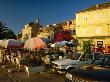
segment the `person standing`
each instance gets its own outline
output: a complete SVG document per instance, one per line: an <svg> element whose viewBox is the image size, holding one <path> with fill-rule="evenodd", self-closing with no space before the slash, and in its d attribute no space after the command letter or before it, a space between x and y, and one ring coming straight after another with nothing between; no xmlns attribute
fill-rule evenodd
<svg viewBox="0 0 110 82"><path fill-rule="evenodd" d="M97 53L98 52L104 53L105 48L100 45L99 45L97 49Z"/></svg>

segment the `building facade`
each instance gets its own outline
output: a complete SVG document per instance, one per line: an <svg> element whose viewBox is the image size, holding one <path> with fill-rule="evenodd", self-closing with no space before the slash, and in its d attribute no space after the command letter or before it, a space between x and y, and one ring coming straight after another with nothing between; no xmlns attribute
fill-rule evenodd
<svg viewBox="0 0 110 82"><path fill-rule="evenodd" d="M42 27L40 33L36 36L43 38L49 38L49 37L52 33L52 28L54 28L50 25L45 25L47 26Z"/></svg>
<svg viewBox="0 0 110 82"><path fill-rule="evenodd" d="M72 36L76 39L76 20L69 20L71 21L66 21L63 26L63 30L64 29L71 31Z"/></svg>
<svg viewBox="0 0 110 82"><path fill-rule="evenodd" d="M43 27L42 26L42 30L38 36L39 37L43 38L47 38L51 41L53 41L54 36L56 33L57 32L61 30L67 30L71 32L72 36L72 37L76 37L76 33L75 24L75 20L69 20L71 21L66 21L55 24L47 25Z"/></svg>
<svg viewBox="0 0 110 82"><path fill-rule="evenodd" d="M35 37L39 34L42 27L39 23L39 20L34 21L36 22L31 22L25 25L23 29L22 30L22 41L25 41L29 38Z"/></svg>
<svg viewBox="0 0 110 82"><path fill-rule="evenodd" d="M100 4L98 4L94 6L89 8L76 13L76 32L77 38L79 42L79 44L82 44L78 46L78 49L81 50L82 48L83 41L88 40L92 40L93 42L93 46L94 44L96 48L97 47L100 45L105 48L105 52L110 52L110 2L106 3Z"/></svg>

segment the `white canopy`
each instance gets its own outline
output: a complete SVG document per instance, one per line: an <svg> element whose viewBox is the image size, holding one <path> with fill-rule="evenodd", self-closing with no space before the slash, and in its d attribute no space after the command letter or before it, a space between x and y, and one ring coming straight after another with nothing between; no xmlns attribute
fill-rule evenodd
<svg viewBox="0 0 110 82"><path fill-rule="evenodd" d="M55 47L60 47L67 46L67 44L72 45L74 44L71 42L66 41L62 41L60 42L54 43L55 45Z"/></svg>
<svg viewBox="0 0 110 82"><path fill-rule="evenodd" d="M22 47L23 44L24 43L18 40L10 39L6 40L2 40L0 44L2 44L0 46L1 46L5 48L18 48Z"/></svg>

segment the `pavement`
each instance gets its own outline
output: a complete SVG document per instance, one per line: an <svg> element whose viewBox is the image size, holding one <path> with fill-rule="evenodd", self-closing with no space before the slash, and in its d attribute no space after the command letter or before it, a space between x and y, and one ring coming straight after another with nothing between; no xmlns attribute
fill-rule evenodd
<svg viewBox="0 0 110 82"><path fill-rule="evenodd" d="M50 70L48 70L44 72L42 73L44 74L36 73L31 73L29 77L26 72L17 72L19 71L12 72L8 72L8 70L13 69L15 68L10 67L6 67L0 66L0 82L64 82L64 75L55 73Z"/></svg>

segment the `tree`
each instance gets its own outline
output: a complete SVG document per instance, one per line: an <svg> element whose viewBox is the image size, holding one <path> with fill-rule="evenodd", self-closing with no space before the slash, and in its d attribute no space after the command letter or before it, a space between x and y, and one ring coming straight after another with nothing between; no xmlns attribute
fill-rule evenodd
<svg viewBox="0 0 110 82"><path fill-rule="evenodd" d="M16 39L16 35L14 33L10 28L9 30L7 26L6 28L6 24L1 21L0 24L0 39Z"/></svg>
<svg viewBox="0 0 110 82"><path fill-rule="evenodd" d="M86 41L84 41L83 44L83 51L86 55L87 54L91 53L91 49L92 41L90 40Z"/></svg>
<svg viewBox="0 0 110 82"><path fill-rule="evenodd" d="M9 29L3 33L4 39L16 39L16 35L14 33L11 29Z"/></svg>
<svg viewBox="0 0 110 82"><path fill-rule="evenodd" d="M54 36L54 42L66 41L70 41L74 38L71 36L71 32L67 30L59 30L61 31L57 31Z"/></svg>

